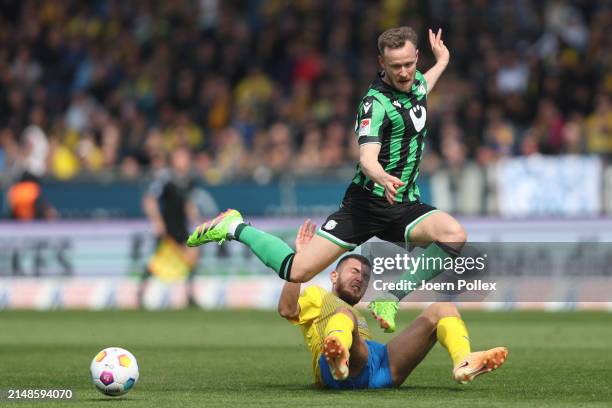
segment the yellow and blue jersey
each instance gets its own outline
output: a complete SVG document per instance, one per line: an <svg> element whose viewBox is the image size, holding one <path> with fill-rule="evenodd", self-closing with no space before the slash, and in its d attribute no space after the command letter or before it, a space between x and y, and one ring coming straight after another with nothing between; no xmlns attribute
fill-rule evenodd
<svg viewBox="0 0 612 408"><path fill-rule="evenodd" d="M290 322L300 326L306 344L312 355L312 367L316 385L322 385L319 363L319 359L324 338L324 331L328 321L333 315L339 307L346 307L351 309L357 319L359 336L365 340L371 339L371 335L366 320L359 311L330 292L318 286L310 286L303 291L298 300L300 311L298 317Z"/></svg>

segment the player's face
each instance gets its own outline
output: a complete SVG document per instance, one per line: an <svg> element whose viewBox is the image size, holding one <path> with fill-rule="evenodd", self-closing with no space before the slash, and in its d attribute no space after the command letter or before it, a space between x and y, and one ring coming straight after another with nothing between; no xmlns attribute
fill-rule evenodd
<svg viewBox="0 0 612 408"><path fill-rule="evenodd" d="M385 72L385 76L383 80L398 90L404 92L409 92L414 81L418 56L418 51L410 41L406 41L403 47L395 49L385 48L382 55L378 57L380 66Z"/></svg>
<svg viewBox="0 0 612 408"><path fill-rule="evenodd" d="M180 176L184 176L190 173L191 165L191 158L190 154L188 150L183 148L179 148L173 152L172 157L172 166L175 172Z"/></svg>
<svg viewBox="0 0 612 408"><path fill-rule="evenodd" d="M332 281L335 276L334 291L337 296L349 304L353 305L359 302L367 289L370 277L370 269L365 265L361 263L358 259L351 258L342 263L340 270L335 271L336 275L332 277Z"/></svg>

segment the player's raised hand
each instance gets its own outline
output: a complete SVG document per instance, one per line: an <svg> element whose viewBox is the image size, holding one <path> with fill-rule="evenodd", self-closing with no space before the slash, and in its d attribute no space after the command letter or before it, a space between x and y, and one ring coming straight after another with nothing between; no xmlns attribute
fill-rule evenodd
<svg viewBox="0 0 612 408"><path fill-rule="evenodd" d="M405 183L398 178L394 176L387 174L384 180L383 185L385 192L385 197L390 204L395 204L395 197L397 193L397 189L405 184Z"/></svg>
<svg viewBox="0 0 612 408"><path fill-rule="evenodd" d="M442 39L442 30L440 27L435 35L431 28L428 31L430 44L435 58L437 63L443 63L448 64L450 56L450 54Z"/></svg>
<svg viewBox="0 0 612 408"><path fill-rule="evenodd" d="M316 224L312 223L310 219L307 219L299 228L296 238L295 242L296 252L300 252L303 247L309 242L310 242L314 235L316 228Z"/></svg>

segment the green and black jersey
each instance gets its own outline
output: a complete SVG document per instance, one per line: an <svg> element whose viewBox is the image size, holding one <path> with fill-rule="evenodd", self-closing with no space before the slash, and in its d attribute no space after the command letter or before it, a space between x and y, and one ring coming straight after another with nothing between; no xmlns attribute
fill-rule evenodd
<svg viewBox="0 0 612 408"><path fill-rule="evenodd" d="M405 184L399 188L396 198L396 202L414 202L419 200L419 190L416 183L426 135L427 83L421 72L416 71L415 78L410 93L401 92L387 84L379 77L372 83L367 93L362 99L359 107L355 131L360 145L368 143L377 143L381 145L378 161L386 172L402 180ZM384 197L384 188L367 177L363 172L358 164L353 182L377 196Z"/></svg>

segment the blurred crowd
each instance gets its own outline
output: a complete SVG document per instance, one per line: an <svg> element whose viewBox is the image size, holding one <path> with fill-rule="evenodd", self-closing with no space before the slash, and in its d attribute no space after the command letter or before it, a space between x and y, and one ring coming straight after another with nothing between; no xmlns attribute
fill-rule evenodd
<svg viewBox="0 0 612 408"><path fill-rule="evenodd" d="M262 180L288 172L307 174L353 166L359 156L354 134L356 106L378 70L376 38L385 28L410 25L420 34L418 68L425 72L434 62L425 32L429 28L442 28L444 41L451 51L451 63L429 100L430 139L423 171L462 166L467 160L487 164L511 155L578 153L612 155L612 9L609 1L571 0L526 1L484 0L373 0L242 0L104 1L0 0L0 169L5 176L25 169L33 175L67 179L89 174L116 174L132 180L166 165L167 154L179 145L190 147L194 172L210 184L254 175Z"/></svg>

